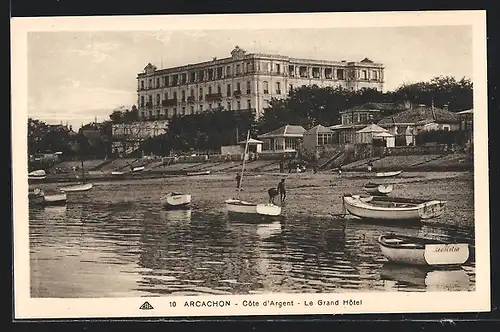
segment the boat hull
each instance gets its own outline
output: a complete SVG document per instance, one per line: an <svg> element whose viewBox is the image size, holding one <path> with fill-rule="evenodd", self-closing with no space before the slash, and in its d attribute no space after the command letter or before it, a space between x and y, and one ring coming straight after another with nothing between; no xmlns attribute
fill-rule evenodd
<svg viewBox="0 0 500 332"><path fill-rule="evenodd" d="M226 200L226 206L228 213L232 215L253 216L267 216L272 217L281 215L281 207L273 204L257 204L235 199L233 200Z"/></svg>
<svg viewBox="0 0 500 332"><path fill-rule="evenodd" d="M111 175L116 176L124 175L124 172L117 171L113 171L112 173L111 171Z"/></svg>
<svg viewBox="0 0 500 332"><path fill-rule="evenodd" d="M189 205L191 202L192 197L188 194L180 194L178 195L168 195L163 198L163 202L164 206L168 209L174 210L175 209L187 209Z"/></svg>
<svg viewBox="0 0 500 332"><path fill-rule="evenodd" d="M368 184L363 187L364 191L370 194L377 195L387 195L392 192L393 188L393 184L388 184L370 185Z"/></svg>
<svg viewBox="0 0 500 332"><path fill-rule="evenodd" d="M93 185L92 183L84 183L86 184L81 184L70 186L60 188L58 189L64 192L80 192L87 191L91 189L92 189Z"/></svg>
<svg viewBox="0 0 500 332"><path fill-rule="evenodd" d="M201 171L199 172L187 172L186 175L189 176L194 176L205 175L209 175L210 173L210 171Z"/></svg>
<svg viewBox="0 0 500 332"><path fill-rule="evenodd" d="M468 244L462 243L448 243L418 238L412 239L408 237L394 237L381 235L377 240L382 253L390 262L408 265L435 266L450 266L463 265L469 258L469 248Z"/></svg>
<svg viewBox="0 0 500 332"><path fill-rule="evenodd" d="M403 172L401 171L393 171L391 172L379 172L374 175L378 178L380 178L395 177L400 175Z"/></svg>
<svg viewBox="0 0 500 332"><path fill-rule="evenodd" d="M357 195L343 197L344 205L345 208L350 214L363 219L369 219L399 221L430 219L438 217L443 214L445 205L445 203L441 201L430 201L412 205L407 207L391 207L377 206L372 204L368 201L364 201Z"/></svg>
<svg viewBox="0 0 500 332"><path fill-rule="evenodd" d="M66 193L62 192L64 193L52 194L46 194L38 195L30 194L29 197L29 203L35 205L51 206L56 205L65 205L67 201L67 197Z"/></svg>

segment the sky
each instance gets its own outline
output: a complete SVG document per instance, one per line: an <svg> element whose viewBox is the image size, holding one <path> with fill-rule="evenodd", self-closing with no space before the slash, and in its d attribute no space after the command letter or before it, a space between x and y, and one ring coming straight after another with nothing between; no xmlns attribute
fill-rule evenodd
<svg viewBox="0 0 500 332"><path fill-rule="evenodd" d="M463 77L472 78L472 28L468 26L422 26L416 27L348 28L308 29L241 30L212 30L130 31L28 32L28 116L50 123L67 123L76 129L96 118L99 122L109 119L109 114L120 105L130 107L137 102L137 75L150 62L160 68L182 65L210 60L214 57L222 58L230 56L230 51L237 45L251 53L265 53L286 55L291 57L334 60L359 61L366 57L385 66L385 90L393 90L402 84L429 80L436 76L453 76L459 79Z"/></svg>

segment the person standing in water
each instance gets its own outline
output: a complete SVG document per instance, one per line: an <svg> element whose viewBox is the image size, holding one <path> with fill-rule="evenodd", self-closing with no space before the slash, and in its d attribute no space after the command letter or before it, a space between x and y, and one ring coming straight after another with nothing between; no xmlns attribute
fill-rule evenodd
<svg viewBox="0 0 500 332"><path fill-rule="evenodd" d="M241 176L239 172L238 172L235 179L236 179L237 185L237 191L241 190L240 189L241 181Z"/></svg>
<svg viewBox="0 0 500 332"><path fill-rule="evenodd" d="M280 195L280 200L282 204L286 198L286 192L285 183L285 179L282 179L279 183L277 187L278 192Z"/></svg>

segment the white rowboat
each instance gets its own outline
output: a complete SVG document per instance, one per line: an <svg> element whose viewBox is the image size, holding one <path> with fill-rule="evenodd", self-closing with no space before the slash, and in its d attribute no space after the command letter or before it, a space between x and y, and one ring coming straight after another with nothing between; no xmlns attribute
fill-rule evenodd
<svg viewBox="0 0 500 332"><path fill-rule="evenodd" d="M87 191L91 189L92 189L93 185L92 183L84 183L80 184L64 187L58 189L64 192L78 192Z"/></svg>
<svg viewBox="0 0 500 332"><path fill-rule="evenodd" d="M273 204L257 204L237 199L229 199L225 201L228 213L237 214L253 215L268 216L279 216L281 213L281 207Z"/></svg>
<svg viewBox="0 0 500 332"><path fill-rule="evenodd" d="M114 171L110 173L112 174L110 175L115 175L116 176L125 174L123 173L125 172L118 171Z"/></svg>
<svg viewBox="0 0 500 332"><path fill-rule="evenodd" d="M422 200L391 197L373 196L363 197L359 195L347 195L343 197L344 207L350 214L360 218L384 220L400 220L398 221L429 219L438 217L444 213L446 202L437 200Z"/></svg>
<svg viewBox="0 0 500 332"><path fill-rule="evenodd" d="M382 253L389 261L397 263L412 265L445 266L456 265L463 265L469 258L469 245L466 243L450 243L438 240L389 234L380 236L377 240L379 244Z"/></svg>
<svg viewBox="0 0 500 332"><path fill-rule="evenodd" d="M29 202L33 204L40 205L56 205L65 204L67 200L67 196L65 192L56 191L47 193L42 190L36 187L32 192L29 192Z"/></svg>
<svg viewBox="0 0 500 332"><path fill-rule="evenodd" d="M401 171L391 171L389 172L377 172L375 175L376 177L381 178L394 177L398 176L403 172Z"/></svg>
<svg viewBox="0 0 500 332"><path fill-rule="evenodd" d="M201 171L193 172L187 172L186 175L189 176L205 175L209 175L211 171L209 170L205 171Z"/></svg>
<svg viewBox="0 0 500 332"><path fill-rule="evenodd" d="M168 193L163 199L164 205L168 208L173 209L186 208L191 202L192 198L190 194L170 193Z"/></svg>
<svg viewBox="0 0 500 332"><path fill-rule="evenodd" d="M142 171L146 168L142 166L139 167L136 167L132 169L132 172L137 172Z"/></svg>
<svg viewBox="0 0 500 332"><path fill-rule="evenodd" d="M384 184L368 183L363 186L363 190L368 193L375 195L386 195L393 191L393 185L391 184Z"/></svg>

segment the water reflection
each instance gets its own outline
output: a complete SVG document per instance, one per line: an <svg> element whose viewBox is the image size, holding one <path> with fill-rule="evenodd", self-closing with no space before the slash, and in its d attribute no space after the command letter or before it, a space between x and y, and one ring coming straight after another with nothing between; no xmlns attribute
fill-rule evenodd
<svg viewBox="0 0 500 332"><path fill-rule="evenodd" d="M229 219L223 205L219 201L201 200L187 210L168 211L156 204L165 190L163 185L137 185L132 188L130 184L110 184L97 187L95 192L89 192L94 198L57 207L30 209L31 290L34 297L136 296L147 295L247 294L279 292L325 292L382 291L473 290L475 286L475 274L473 260L457 272L430 271L398 266L389 266L376 241L379 235L388 232L417 236L459 238L473 244L474 234L472 230L440 225L376 225L349 220L316 217L297 213L288 213L286 218L253 222Z"/></svg>
<svg viewBox="0 0 500 332"><path fill-rule="evenodd" d="M433 269L429 267L420 267L399 265L392 263L385 263L380 271L380 278L386 281L393 281L391 282L385 282L385 286L390 289L409 289L417 291L456 291L469 290L471 281L466 271L460 267L449 270Z"/></svg>

